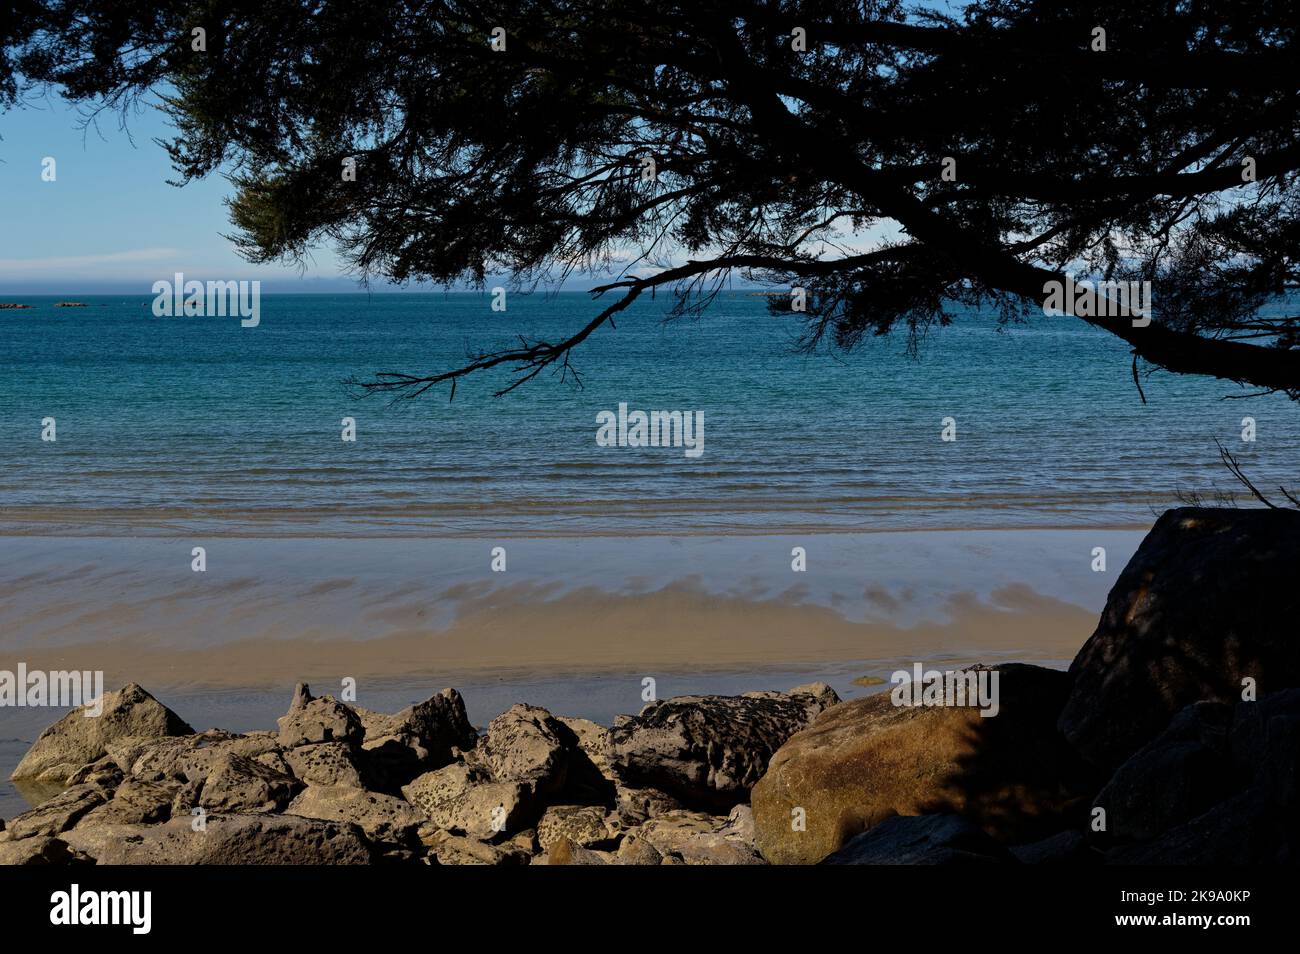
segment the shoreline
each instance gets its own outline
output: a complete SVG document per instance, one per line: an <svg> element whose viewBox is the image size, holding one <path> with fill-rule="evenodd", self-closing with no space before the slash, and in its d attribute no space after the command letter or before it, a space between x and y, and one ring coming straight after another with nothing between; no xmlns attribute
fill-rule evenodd
<svg viewBox="0 0 1300 954"><path fill-rule="evenodd" d="M643 539L649 540L819 536L870 536L908 534L1087 532L1146 534L1155 517L1151 521L1041 524L923 526L845 527L814 525L775 529L765 526L739 526L720 530L713 527L691 531L664 529L586 531L576 535L572 529L472 529L456 527L439 533L439 528L424 526L376 526L356 531L331 531L319 529L257 533L253 522L230 528L157 528L145 523L119 533L87 532L83 529L63 531L29 530L0 523L0 541L41 539L99 541L189 539L196 535L223 540L314 541L355 541L414 540L445 541L493 539L526 541L588 539L604 540ZM122 525L143 523L134 514Z"/></svg>

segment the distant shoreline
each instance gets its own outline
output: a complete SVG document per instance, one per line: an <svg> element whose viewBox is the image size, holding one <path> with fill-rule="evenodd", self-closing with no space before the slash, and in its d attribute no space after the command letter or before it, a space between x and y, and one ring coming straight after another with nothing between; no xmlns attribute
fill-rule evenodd
<svg viewBox="0 0 1300 954"><path fill-rule="evenodd" d="M52 512L46 517L30 518L23 524L0 522L0 539L96 540L133 539L190 539L198 534L206 538L230 540L330 541L363 540L415 540L448 541L473 539L566 540L576 537L571 530L521 526L504 527L428 527L415 522L385 526L380 524L344 530L313 526L309 531L286 526L275 527L268 518L265 528L251 522L204 523L189 517L188 522L169 527L133 514L115 524L84 524L62 512ZM634 539L707 539L721 536L743 538L782 536L873 536L906 533L924 534L1073 532L1142 533L1150 528L1150 522L1130 522L1022 524L996 526L962 525L854 527L832 526L755 526L720 529L711 527L689 530L649 527L583 530L581 538L613 540ZM105 532L111 525L116 532Z"/></svg>

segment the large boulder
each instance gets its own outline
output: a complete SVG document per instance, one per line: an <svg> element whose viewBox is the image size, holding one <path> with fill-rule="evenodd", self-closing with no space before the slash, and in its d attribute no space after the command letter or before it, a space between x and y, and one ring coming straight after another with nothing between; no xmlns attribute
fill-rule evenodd
<svg viewBox="0 0 1300 954"><path fill-rule="evenodd" d="M490 722L486 736L477 754L495 781L526 783L535 793L544 794L558 791L564 784L568 766L570 749L578 747L575 734L543 708L522 704L516 704Z"/></svg>
<svg viewBox="0 0 1300 954"><path fill-rule="evenodd" d="M1112 847L1105 855L1106 864L1148 866L1157 865L1204 866L1293 865L1300 861L1300 855L1294 818L1277 812L1260 789L1250 789L1220 803L1201 815L1164 833L1154 840Z"/></svg>
<svg viewBox="0 0 1300 954"><path fill-rule="evenodd" d="M924 865L1014 863L1015 859L1007 849L991 838L980 828L961 816L950 814L898 816L887 819L867 832L858 835L821 863L831 865Z"/></svg>
<svg viewBox="0 0 1300 954"><path fill-rule="evenodd" d="M818 689L794 694L759 692L736 696L683 696L650 704L637 717L620 717L609 734L608 759L620 777L633 786L659 789L691 807L724 812L748 799L750 791L763 775L773 754L792 736L832 704L833 697Z"/></svg>
<svg viewBox="0 0 1300 954"><path fill-rule="evenodd" d="M522 830L535 819L541 810L527 783L515 781L495 782L480 769L461 763L454 763L423 775L402 788L402 792L408 802L420 810L440 829L486 839Z"/></svg>
<svg viewBox="0 0 1300 954"><path fill-rule="evenodd" d="M311 785L365 787L369 775L367 762L363 760L362 754L354 747L342 742L329 742L302 746L286 750L283 755L293 775L302 781Z"/></svg>
<svg viewBox="0 0 1300 954"><path fill-rule="evenodd" d="M1097 796L1093 808L1104 810L1105 828L1096 831L1097 842L1149 840L1202 814L1237 790L1243 775L1234 771L1228 753L1228 732L1234 715L1231 708L1220 703L1204 702L1191 705L1175 716L1166 730L1124 762Z"/></svg>
<svg viewBox="0 0 1300 954"><path fill-rule="evenodd" d="M313 697L307 684L303 683L297 686L288 713L278 720L278 742L284 748L331 742L342 742L359 746L366 732L360 719L350 707L327 696L318 698Z"/></svg>
<svg viewBox="0 0 1300 954"><path fill-rule="evenodd" d="M1217 703L1197 703L1177 715L1163 734L1128 759L1097 799L1107 810L1107 832L1092 835L1095 843L1108 848L1106 862L1114 864L1293 864L1300 859L1300 824L1297 820L1297 773L1300 762L1300 689L1292 689L1238 705L1229 712Z"/></svg>
<svg viewBox="0 0 1300 954"><path fill-rule="evenodd" d="M1160 733L1175 712L1196 701L1239 702L1245 678L1253 678L1262 693L1300 686L1300 641L1294 633L1300 607L1300 512L1289 510L1179 508L1163 513L1120 575L1110 593L1098 627L1072 662L1073 689L1059 721L1066 736L1087 759L1110 770Z"/></svg>
<svg viewBox="0 0 1300 954"><path fill-rule="evenodd" d="M296 778L244 756L225 754L218 758L211 766L205 778L192 780L194 794L192 799L182 794L180 800L188 810L198 806L213 813L270 812L283 811L303 787L303 783Z"/></svg>
<svg viewBox="0 0 1300 954"><path fill-rule="evenodd" d="M604 781L582 750L576 733L544 709L519 703L490 722L486 735L473 751L465 753L465 759L422 774L401 788L401 793L439 828L485 840L496 840L521 831L537 822L548 804L557 803L570 779L569 768L582 765L599 781Z"/></svg>
<svg viewBox="0 0 1300 954"><path fill-rule="evenodd" d="M997 667L999 710L987 718L975 707L894 705L890 692L861 698L831 708L781 746L752 794L758 848L769 863L815 864L854 837L894 815L960 814L1004 843L1037 840L1072 824L1082 827L1087 804L1097 787L1054 725L1070 684L1065 673L1034 666L1014 664Z"/></svg>
<svg viewBox="0 0 1300 954"><path fill-rule="evenodd" d="M424 772L439 768L455 760L459 753L474 748L478 735L468 719L463 699L456 690L448 688L422 702L390 715L356 709L364 729L364 748L387 786L395 790Z"/></svg>
<svg viewBox="0 0 1300 954"><path fill-rule="evenodd" d="M105 693L102 700L102 710L98 716L87 714L94 709L86 706L71 711L41 734L10 776L14 779L34 779L62 782L79 769L107 755L109 746L118 740L130 737L149 739L190 734L195 731L178 716L138 685L133 683L116 692Z"/></svg>
<svg viewBox="0 0 1300 954"><path fill-rule="evenodd" d="M209 865L345 865L370 863L373 855L360 829L354 825L292 815L234 814L206 816L203 828L196 830L196 818L178 817L160 825L120 825L85 822L59 836L73 849L95 859L100 864Z"/></svg>
<svg viewBox="0 0 1300 954"><path fill-rule="evenodd" d="M1296 818L1300 804L1300 687L1264 696L1257 701L1240 703L1234 709L1228 736L1228 751L1236 774L1249 776L1251 786L1263 791L1267 803Z"/></svg>

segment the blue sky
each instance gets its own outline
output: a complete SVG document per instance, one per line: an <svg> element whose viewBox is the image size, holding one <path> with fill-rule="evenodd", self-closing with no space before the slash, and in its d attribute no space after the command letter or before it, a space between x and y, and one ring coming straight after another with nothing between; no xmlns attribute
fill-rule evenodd
<svg viewBox="0 0 1300 954"><path fill-rule="evenodd" d="M175 176L165 151L152 140L169 133L163 116L149 108L129 116L126 130L120 129L116 113L102 116L97 127L80 129L78 111L59 100L47 97L30 106L0 114L0 293L48 294L115 292L148 294L152 282L181 271L197 279L261 278L265 291L347 290L356 284L341 276L337 257L328 249L319 250L305 276L292 265L251 265L240 258L221 233L232 231L222 199L231 191L228 181L216 176L178 188L166 182ZM56 181L42 181L42 162L46 156L56 159Z"/></svg>
<svg viewBox="0 0 1300 954"><path fill-rule="evenodd" d="M305 272L292 263L253 265L240 258L224 234L233 231L224 201L233 189L220 174L178 188L167 183L176 176L165 150L153 140L172 136L164 115L147 105L131 113L123 129L116 113L102 114L94 125L86 126L78 109L51 95L0 114L0 295L150 294L153 283L183 272L187 279L214 280L259 279L264 293L361 291L329 246L315 250ZM41 178L46 156L56 160L54 182ZM874 241L891 230L877 226L863 237ZM564 287L586 288L592 283L573 277ZM375 282L373 292L396 291L396 287ZM654 270L643 266L636 273L647 274Z"/></svg>
<svg viewBox="0 0 1300 954"><path fill-rule="evenodd" d="M51 95L0 115L0 295L149 294L153 283L183 272L187 279L210 280L259 279L264 293L362 291L355 280L346 275L340 259L329 246L315 250L305 272L292 263L252 265L241 258L223 234L233 232L224 200L234 190L220 174L178 188L167 183L176 176L165 150L153 140L171 138L171 128L159 111L148 106L129 114L124 130L116 113L102 115L94 126L85 127L78 109ZM55 181L42 180L44 158L55 158ZM584 289L593 283L574 277L562 287ZM375 282L372 292L401 291L395 286Z"/></svg>

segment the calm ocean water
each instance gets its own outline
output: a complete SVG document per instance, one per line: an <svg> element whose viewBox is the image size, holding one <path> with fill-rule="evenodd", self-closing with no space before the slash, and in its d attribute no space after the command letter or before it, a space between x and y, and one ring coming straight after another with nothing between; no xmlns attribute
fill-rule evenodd
<svg viewBox="0 0 1300 954"><path fill-rule="evenodd" d="M465 380L450 404L444 392L392 406L386 397L353 398L342 379L381 371L432 372L460 365L470 351L507 343L515 332L557 339L575 329L599 308L583 293L511 295L506 314L491 312L489 296L476 294L266 295L259 327L243 329L236 318L154 318L148 297L90 296L86 308L55 308L53 297L12 297L35 308L0 312L0 533L87 534L203 532L247 534L663 534L881 530L915 528L1141 526L1181 488L1232 487L1217 460L1213 437L1236 449L1260 487L1300 481L1300 410L1281 397L1222 400L1241 391L1223 382L1159 375L1144 383L1149 405L1138 399L1124 344L1069 319L1048 318L1000 332L991 317L969 314L932 335L918 361L905 355L902 338L877 340L848 357L793 354L797 324L768 315L761 296L739 291L721 297L702 319L663 324L667 300L640 302L575 353L585 388L576 389L544 374L512 395L491 397L506 375ZM636 409L704 411L705 453L690 460L679 449L598 447L595 415L621 403ZM1259 441L1241 444L1241 418L1257 418ZM357 418L357 442L340 441L340 419ZM57 443L39 440L44 417L57 419ZM958 441L940 441L941 420L957 419Z"/></svg>

